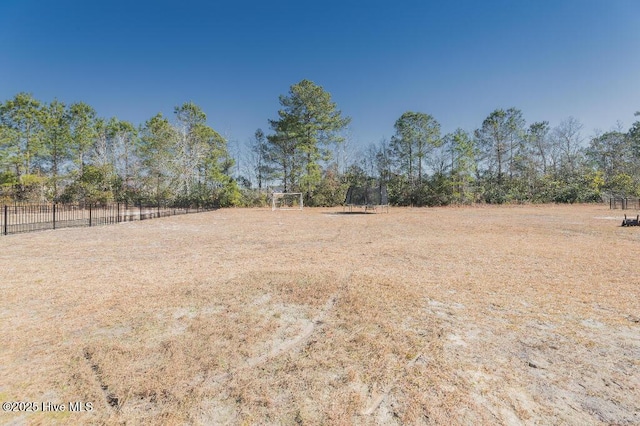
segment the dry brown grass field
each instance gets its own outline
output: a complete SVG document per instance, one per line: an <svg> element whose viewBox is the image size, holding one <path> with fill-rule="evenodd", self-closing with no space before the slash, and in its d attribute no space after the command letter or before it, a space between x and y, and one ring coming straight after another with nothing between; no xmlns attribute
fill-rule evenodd
<svg viewBox="0 0 640 426"><path fill-rule="evenodd" d="M535 424L640 424L640 228L621 228L622 213L600 205L393 209L387 214L343 214L341 209L311 209L273 212L265 209L232 209L101 227L59 230L0 237L0 401L37 402L38 412L0 412L1 424L307 424L311 425L480 424L530 425ZM69 412L70 401L92 402L93 411ZM42 403L66 404L65 412L42 411Z"/></svg>

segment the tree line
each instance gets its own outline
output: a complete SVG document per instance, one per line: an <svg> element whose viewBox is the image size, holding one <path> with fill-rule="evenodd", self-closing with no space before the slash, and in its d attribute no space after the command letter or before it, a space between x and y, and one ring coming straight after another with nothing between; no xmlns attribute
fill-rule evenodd
<svg viewBox="0 0 640 426"><path fill-rule="evenodd" d="M334 205L342 203L348 186L386 185L390 204L424 206L479 203L548 203L596 202L611 196L640 197L640 121L636 121L626 132L619 124L617 129L606 132L596 132L587 139L583 134L583 125L571 116L552 128L547 120L527 124L522 111L516 108L496 109L487 116L481 127L471 132L459 128L443 135L439 122L429 113L406 111L395 121L393 138L375 143L357 153L345 167L339 167L337 155L345 142L344 131L351 119L342 116L328 93L310 81L305 80L291 87L289 95L280 97L281 109L276 120L270 120L270 135L258 129L251 144L250 169L249 177L239 179L246 189L256 185L258 190L271 183L277 184L286 191L303 192L309 205Z"/></svg>
<svg viewBox="0 0 640 426"><path fill-rule="evenodd" d="M349 185L386 185L391 204L425 206L478 203L565 202L594 202L608 196L640 197L640 120L626 130L621 128L584 137L582 124L571 116L552 128L546 120L527 124L522 111L516 108L496 109L487 116L480 128L470 131L459 129L443 135L439 122L429 113L406 111L395 121L393 136L352 154L346 131L351 119L340 112L328 91L308 80L302 80L281 97L277 118L268 121L270 130L257 129L247 148L246 171L234 174L234 160L229 152L227 141L207 124L205 112L191 102L175 107L172 119L158 114L139 126L116 118L100 119L92 107L82 102L68 105L56 100L46 105L23 92L0 105L0 197L6 201L104 203L115 201L137 203L180 203L228 206L265 205L270 191L303 192L307 205L328 206L342 204Z"/></svg>
<svg viewBox="0 0 640 426"><path fill-rule="evenodd" d="M0 197L3 201L30 202L104 203L117 202L154 204L225 205L239 204L241 195L239 189L229 172L234 163L227 150L227 142L221 135L206 124L206 115L199 107L191 102L175 107L173 121L159 113L137 127L130 122L115 118L105 119L98 116L92 107L82 102L67 105L57 100L44 104L27 93L21 93L0 105Z"/></svg>

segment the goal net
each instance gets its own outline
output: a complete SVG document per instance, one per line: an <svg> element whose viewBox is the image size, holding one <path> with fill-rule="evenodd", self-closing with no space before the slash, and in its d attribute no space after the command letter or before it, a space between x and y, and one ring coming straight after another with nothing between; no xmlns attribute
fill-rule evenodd
<svg viewBox="0 0 640 426"><path fill-rule="evenodd" d="M280 193L274 192L272 195L272 210L303 210L303 193Z"/></svg>

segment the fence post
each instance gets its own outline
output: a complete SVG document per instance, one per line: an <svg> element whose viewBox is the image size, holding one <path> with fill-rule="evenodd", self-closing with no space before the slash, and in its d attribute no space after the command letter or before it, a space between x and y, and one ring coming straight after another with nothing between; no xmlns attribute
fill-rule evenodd
<svg viewBox="0 0 640 426"><path fill-rule="evenodd" d="M5 203L4 208L4 235L7 235L7 229L8 211L8 207Z"/></svg>
<svg viewBox="0 0 640 426"><path fill-rule="evenodd" d="M55 204L54 202L52 211L53 217L53 228L55 231L56 227L56 202Z"/></svg>
<svg viewBox="0 0 640 426"><path fill-rule="evenodd" d="M144 220L143 219L142 212L142 205L140 202L139 207L139 213L140 221Z"/></svg>
<svg viewBox="0 0 640 426"><path fill-rule="evenodd" d="M92 225L92 211L91 204L89 204L89 227L93 226Z"/></svg>
<svg viewBox="0 0 640 426"><path fill-rule="evenodd" d="M118 201L117 206L117 220L116 218L117 223L120 223L120 204Z"/></svg>

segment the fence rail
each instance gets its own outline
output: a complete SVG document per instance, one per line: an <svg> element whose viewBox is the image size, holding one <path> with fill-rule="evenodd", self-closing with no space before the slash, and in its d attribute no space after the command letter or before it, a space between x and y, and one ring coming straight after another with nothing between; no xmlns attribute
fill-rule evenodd
<svg viewBox="0 0 640 426"><path fill-rule="evenodd" d="M610 199L610 209L623 209L621 210L633 209L640 210L640 199L636 198L630 198L614 197Z"/></svg>
<svg viewBox="0 0 640 426"><path fill-rule="evenodd" d="M213 208L191 207L135 206L122 203L103 205L88 205L84 206L64 204L46 204L42 205L26 204L20 204L4 205L0 213L0 234L4 235L72 227L86 227L107 225L140 220L145 220L182 214L196 213L213 210Z"/></svg>

